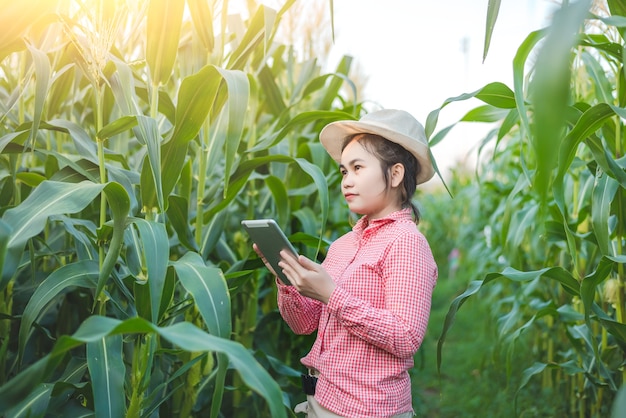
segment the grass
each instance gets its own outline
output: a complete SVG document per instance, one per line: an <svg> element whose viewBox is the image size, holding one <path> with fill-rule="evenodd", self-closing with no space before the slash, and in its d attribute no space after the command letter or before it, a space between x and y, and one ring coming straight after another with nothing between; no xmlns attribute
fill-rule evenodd
<svg viewBox="0 0 626 418"><path fill-rule="evenodd" d="M429 327L423 343L415 358L416 365L412 371L413 393L415 411L418 417L441 418L476 417L486 418L515 417L515 395L523 370L534 362L531 353L518 350L513 353L511 372L508 379L502 349L497 344L495 322L490 318L489 307L479 293L468 299L460 309L443 345L441 373L437 372L437 344L449 306L454 298L465 290L465 284L457 279L440 278L434 293ZM520 391L517 403L517 417L547 417L562 416L559 407L565 400L555 399L547 393L536 393L532 382ZM522 340L521 348L526 346Z"/></svg>

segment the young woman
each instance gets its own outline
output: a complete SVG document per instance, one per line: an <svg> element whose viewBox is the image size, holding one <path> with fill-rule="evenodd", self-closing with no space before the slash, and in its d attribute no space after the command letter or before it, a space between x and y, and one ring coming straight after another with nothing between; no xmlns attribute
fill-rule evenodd
<svg viewBox="0 0 626 418"><path fill-rule="evenodd" d="M320 134L321 143L339 164L342 175L342 191L351 211L362 216L350 231L332 244L322 265L299 255L298 260L282 251L280 266L293 286L285 285L277 279L279 289L278 304L282 316L295 333L306 334L318 331L312 350L300 361L308 368L308 375L302 376L308 401L296 407L296 412L306 412L308 417L413 417L409 369L413 367L413 357L423 341L430 312L431 298L437 277L437 268L427 241L417 228L419 213L411 200L417 185L430 179L434 173L423 128L409 113L398 110L382 110L365 115L358 121L339 121L327 125Z"/></svg>

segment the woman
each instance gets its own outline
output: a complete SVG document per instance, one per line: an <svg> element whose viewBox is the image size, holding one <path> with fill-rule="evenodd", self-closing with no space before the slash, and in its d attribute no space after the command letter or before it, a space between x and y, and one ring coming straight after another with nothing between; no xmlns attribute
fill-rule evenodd
<svg viewBox="0 0 626 418"><path fill-rule="evenodd" d="M303 256L295 258L282 251L280 266L293 286L287 286L278 279L278 303L281 314L295 334L307 334L317 331L317 337L309 353L300 361L309 369L303 380L307 402L296 406L296 412L306 412L308 417L413 417L409 370L413 365L413 357L423 341L429 317L432 293L437 277L437 268L427 241L417 228L420 213L411 201L417 185L429 180L434 173L423 127L409 113L399 110L382 110L365 115L358 121L339 121L327 125L320 134L320 141L333 159L339 162L342 175L342 191L351 211L362 216L351 231L341 237L330 246L327 256L321 265Z"/></svg>

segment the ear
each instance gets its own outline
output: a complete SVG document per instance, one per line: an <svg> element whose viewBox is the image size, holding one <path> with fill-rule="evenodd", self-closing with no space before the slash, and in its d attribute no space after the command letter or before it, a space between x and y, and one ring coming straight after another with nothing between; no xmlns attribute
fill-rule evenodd
<svg viewBox="0 0 626 418"><path fill-rule="evenodd" d="M403 181L405 173L405 169L404 165L400 163L397 163L392 166L390 170L391 174L391 186L394 187L398 187Z"/></svg>

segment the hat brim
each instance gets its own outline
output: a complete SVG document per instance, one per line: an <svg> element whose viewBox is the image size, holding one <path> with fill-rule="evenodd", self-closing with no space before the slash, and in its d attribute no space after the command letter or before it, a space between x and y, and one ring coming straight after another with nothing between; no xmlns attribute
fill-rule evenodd
<svg viewBox="0 0 626 418"><path fill-rule="evenodd" d="M331 123L324 127L320 133L320 141L331 157L340 164L343 144L348 137L361 133L368 133L378 135L383 137L402 146L415 156L420 166L420 171L416 177L417 184L423 183L431 179L435 175L430 156L430 150L426 144L419 142L415 139L389 129L385 126L380 125L374 122L364 121L337 121Z"/></svg>

